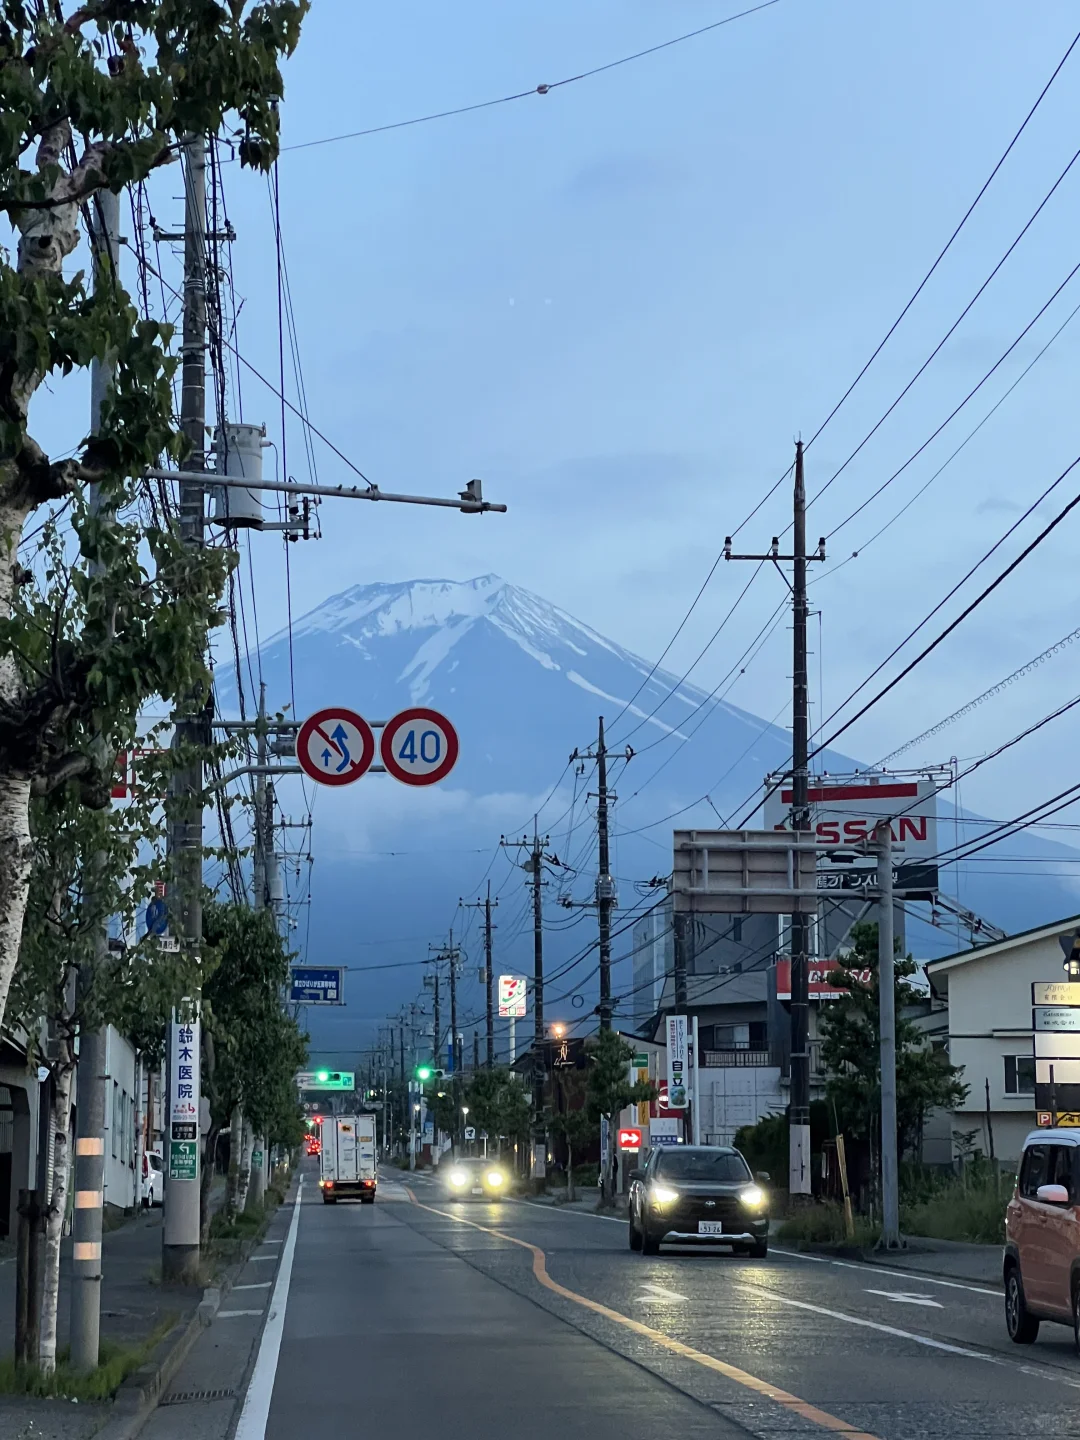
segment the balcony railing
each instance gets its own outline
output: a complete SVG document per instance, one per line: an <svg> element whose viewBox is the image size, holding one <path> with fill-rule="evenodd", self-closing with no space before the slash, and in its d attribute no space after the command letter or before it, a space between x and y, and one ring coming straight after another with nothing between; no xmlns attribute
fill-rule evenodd
<svg viewBox="0 0 1080 1440"><path fill-rule="evenodd" d="M735 1050L707 1051L702 1052L702 1064L704 1068L747 1067L767 1067L770 1063L768 1050L739 1049Z"/></svg>

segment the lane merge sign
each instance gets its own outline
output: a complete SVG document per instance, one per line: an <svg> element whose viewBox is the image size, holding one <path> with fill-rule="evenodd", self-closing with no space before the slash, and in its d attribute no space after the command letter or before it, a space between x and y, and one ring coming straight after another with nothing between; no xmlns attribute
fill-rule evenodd
<svg viewBox="0 0 1080 1440"><path fill-rule="evenodd" d="M383 726L380 744L381 760L387 772L402 783L415 786L435 784L444 779L454 767L458 758L459 744L457 733L450 721L437 711L424 708L411 708L400 712Z"/></svg>
<svg viewBox="0 0 1080 1440"><path fill-rule="evenodd" d="M302 770L313 780L324 785L339 786L352 783L367 772L374 760L376 747L372 728L360 715L344 707L331 707L316 712L303 722L297 736L296 755Z"/></svg>

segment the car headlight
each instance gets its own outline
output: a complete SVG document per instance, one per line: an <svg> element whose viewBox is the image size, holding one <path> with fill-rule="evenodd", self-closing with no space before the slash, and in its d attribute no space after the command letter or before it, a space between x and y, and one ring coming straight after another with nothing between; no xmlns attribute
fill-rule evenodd
<svg viewBox="0 0 1080 1440"><path fill-rule="evenodd" d="M463 1188L467 1183L468 1176L463 1172L459 1170L451 1172L449 1179L451 1185L456 1188Z"/></svg>
<svg viewBox="0 0 1080 1440"><path fill-rule="evenodd" d="M663 1205L673 1203L680 1198L679 1192L662 1185L653 1185L649 1192L650 1199L655 1203Z"/></svg>
<svg viewBox="0 0 1080 1440"><path fill-rule="evenodd" d="M499 1187L503 1185L504 1181L503 1175L497 1170L492 1170L487 1173L486 1177L487 1183L493 1187Z"/></svg>
<svg viewBox="0 0 1080 1440"><path fill-rule="evenodd" d="M766 1203L767 1195L758 1185L750 1185L740 1193L739 1199L743 1205L751 1209L759 1209Z"/></svg>

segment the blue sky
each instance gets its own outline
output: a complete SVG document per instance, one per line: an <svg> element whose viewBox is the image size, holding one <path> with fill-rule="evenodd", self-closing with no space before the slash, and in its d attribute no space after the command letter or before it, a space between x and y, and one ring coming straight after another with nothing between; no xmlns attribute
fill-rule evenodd
<svg viewBox="0 0 1080 1440"><path fill-rule="evenodd" d="M972 199L1075 33L1074 7L780 2L771 9L645 59L539 97L399 131L283 154L280 171L284 236L312 418L383 487L450 495L475 474L511 513L481 520L433 511L339 503L323 507L324 540L291 550L294 612L363 580L497 572L540 593L648 657L666 644L727 534L787 466L796 434L812 435L893 320ZM283 137L291 145L516 91L605 62L733 12L718 3L405 4L387 8L317 0L288 73ZM1079 451L1073 419L1079 317L925 495L866 552L814 588L822 613L822 687L830 710ZM1070 158L1077 129L1079 47L948 257L868 375L807 456L811 495L844 460L941 338ZM1074 264L1079 164L925 376L809 515L811 536L831 530L921 443L1021 330ZM1075 526L1069 526L844 743L875 759L1073 628ZM889 520L984 415L1080 299L1079 278L938 441L828 547L841 560ZM229 176L244 352L272 371L277 351L273 255L264 182ZM978 753L1072 694L1067 653L911 759ZM1054 775L1071 758L1073 726L1067 719L992 768L966 802L1001 815L1055 789ZM694 677L711 683L776 605L778 578L764 573ZM731 698L768 718L784 703L789 633L781 627ZM748 577L744 568L723 565L669 659L688 665ZM284 619L282 567L276 541L255 544L262 633ZM785 485L739 538L760 549L788 518ZM245 381L244 414L279 426L272 397ZM1000 553L1009 559L1057 507L1049 502ZM289 426L290 471L304 474L298 427ZM320 479L349 479L323 449Z"/></svg>
<svg viewBox="0 0 1080 1440"><path fill-rule="evenodd" d="M339 502L323 506L324 539L289 550L294 614L357 582L499 572L650 658L665 646L728 534L789 464L795 435L812 436L883 335L967 207L1076 32L1076 7L1052 0L1021 7L960 1L882 6L846 0L784 0L760 14L549 94L403 130L283 154L280 167L284 241L312 419L383 488L452 495L473 475L511 511L500 518ZM922 498L868 549L863 547L946 459L1080 301L1079 276L975 400L885 494L829 542L830 563L861 554L815 586L814 704L831 711L1080 450L1074 420L1079 316ZM494 97L574 74L733 13L717 0L548 0L542 5L401 3L391 8L315 0L297 56L289 63L283 121L286 146ZM807 455L811 495L831 476L936 345L1072 156L1078 132L1080 46L938 272L865 379ZM920 445L1027 323L1075 263L1079 163L925 376L809 515L811 538L831 531ZM872 760L885 754L1069 631L1076 621L1076 521L1070 521L918 672L844 737L843 748ZM268 375L278 370L276 278L266 181L230 168L227 181L243 352ZM928 762L983 752L1073 694L1071 650L908 758ZM1060 788L1072 768L1074 724L1065 718L971 779L963 803L1003 817ZM768 719L781 711L789 684L789 632L781 625L729 698ZM711 686L774 609L782 582L766 571L692 678ZM691 662L747 579L746 567L722 565L667 661L678 672ZM260 636L284 624L287 609L281 542L264 535L252 546ZM39 406L56 450L76 440L84 411L61 386ZM788 521L785 485L738 538L759 550ZM242 413L282 438L276 400L245 376ZM1067 481L995 558L1004 564L1073 492ZM178 173L156 179L154 208L163 225L179 224ZM289 473L306 475L299 425L286 426ZM317 443L320 481L353 478ZM991 563L942 612L948 618L996 571Z"/></svg>

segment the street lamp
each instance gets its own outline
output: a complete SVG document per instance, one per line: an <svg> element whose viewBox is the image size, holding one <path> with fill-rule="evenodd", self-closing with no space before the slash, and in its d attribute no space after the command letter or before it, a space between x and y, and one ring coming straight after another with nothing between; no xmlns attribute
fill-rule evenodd
<svg viewBox="0 0 1080 1440"><path fill-rule="evenodd" d="M566 1034L566 1027L564 1023L560 1022L556 1022L551 1026L553 1037L560 1039Z"/></svg>

